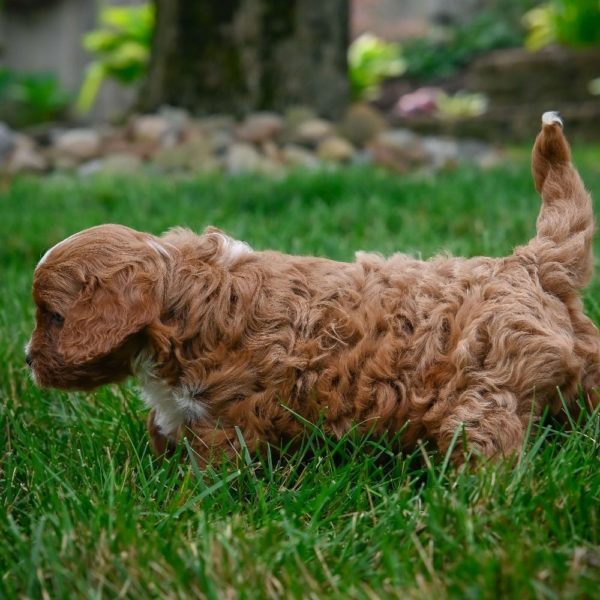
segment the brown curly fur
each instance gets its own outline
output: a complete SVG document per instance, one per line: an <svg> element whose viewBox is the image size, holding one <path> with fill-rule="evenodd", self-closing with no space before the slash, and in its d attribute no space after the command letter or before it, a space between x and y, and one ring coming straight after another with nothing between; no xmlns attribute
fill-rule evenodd
<svg viewBox="0 0 600 600"><path fill-rule="evenodd" d="M37 325L28 348L34 376L40 385L69 389L89 389L145 370L146 386L165 396L156 411L170 410L183 401L179 421L169 426L152 411L148 428L156 453L163 454L185 435L201 459L237 451L240 431L250 450L292 439L303 432L302 420L319 421L328 435L340 436L352 426L384 436L403 430L401 442L409 448L419 439L431 439L445 453L459 427L472 450L487 457L519 451L529 419L548 407L555 413L562 409L557 387L572 410L581 385L591 406L599 402L593 389L600 384L600 340L597 329L583 311L579 293L591 276L594 225L590 198L570 160L570 151L559 124L544 125L534 145L532 165L535 184L543 199L535 238L508 257L463 259L440 256L424 263L399 253L386 260L378 255L358 254L354 264L270 252L232 251L232 241L211 227L201 237L179 228L159 238L114 224L88 229L56 246L40 263L34 275L33 295L37 306ZM462 461L462 451L455 451L455 461Z"/></svg>

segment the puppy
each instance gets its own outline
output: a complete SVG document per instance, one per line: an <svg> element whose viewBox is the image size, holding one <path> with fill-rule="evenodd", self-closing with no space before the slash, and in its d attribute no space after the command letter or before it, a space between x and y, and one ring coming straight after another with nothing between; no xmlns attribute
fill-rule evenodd
<svg viewBox="0 0 600 600"><path fill-rule="evenodd" d="M594 226L591 200L570 160L570 150L557 113L546 113L533 150L532 168L535 185L542 197L536 237L506 258L437 258L424 262L399 253L386 260L378 255L359 253L353 263L256 251L211 227L199 236L180 228L157 237L116 224L84 229L46 252L34 272L33 297L37 307L36 326L27 349L27 362L39 386L87 390L136 375L150 412L148 426L155 453L169 453L185 435L201 462L237 453L242 435L251 452L299 438L305 421L319 422L327 434L339 437L352 426L385 437L401 431L401 444L411 448L419 439L432 440L443 454L454 447L453 460L462 462L464 441L472 452L487 457L511 455L520 449L529 420L548 408L553 414L562 410L559 388L567 408L575 411L580 393L593 408L599 401L594 389L600 384L600 339L596 327L584 313L579 293L591 277Z"/></svg>

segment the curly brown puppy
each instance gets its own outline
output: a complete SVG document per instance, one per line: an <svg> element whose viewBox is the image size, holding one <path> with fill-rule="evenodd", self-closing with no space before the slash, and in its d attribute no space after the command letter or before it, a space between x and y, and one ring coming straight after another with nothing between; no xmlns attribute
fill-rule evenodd
<svg viewBox="0 0 600 600"><path fill-rule="evenodd" d="M388 259L360 252L353 263L256 251L210 227L200 236L179 228L157 237L118 225L99 226L75 234L48 251L34 271L33 295L37 308L37 325L27 349L27 360L37 384L65 389L89 389L133 375L139 378L144 400L151 409L149 427L154 450L161 455L186 436L201 461L238 451L237 427L251 450L292 439L303 431L302 419L321 422L326 433L339 437L352 426L384 436L403 430L402 443L410 447L419 439L431 439L445 453L459 427L472 450L487 457L518 452L529 420L548 406L553 413L562 410L558 387L568 408L575 408L580 387L592 407L599 402L593 389L600 385L600 336L583 311L579 293L591 276L594 226L591 200L570 160L570 153L557 113L544 113L542 129L533 148L533 176L543 200L535 238L506 258L437 258L424 262L399 253ZM453 455L457 462L463 460L462 449Z"/></svg>

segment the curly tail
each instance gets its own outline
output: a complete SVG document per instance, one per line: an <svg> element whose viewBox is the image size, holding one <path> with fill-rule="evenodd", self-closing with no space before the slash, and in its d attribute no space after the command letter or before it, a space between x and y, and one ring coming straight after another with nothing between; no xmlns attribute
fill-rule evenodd
<svg viewBox="0 0 600 600"><path fill-rule="evenodd" d="M557 112L546 112L542 117L542 129L536 139L532 154L532 171L537 191L542 195L542 205L537 221L537 235L527 247L534 252L539 269L540 281L545 288L561 297L579 290L586 286L591 276L593 267L592 242L595 228L591 200L576 169L572 164L570 148L562 130L563 123Z"/></svg>

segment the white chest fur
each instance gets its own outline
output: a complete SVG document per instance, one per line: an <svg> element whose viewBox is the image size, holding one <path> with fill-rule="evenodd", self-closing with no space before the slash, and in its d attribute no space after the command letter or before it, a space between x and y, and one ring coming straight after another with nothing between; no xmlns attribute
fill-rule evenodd
<svg viewBox="0 0 600 600"><path fill-rule="evenodd" d="M155 410L155 423L161 433L166 436L172 436L182 424L188 424L202 420L207 414L206 408L199 397L201 391L183 386L173 388L153 373L152 364L148 361L142 361L135 370L139 381L141 397L148 408Z"/></svg>

